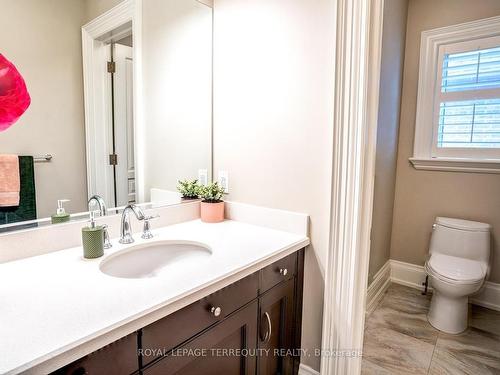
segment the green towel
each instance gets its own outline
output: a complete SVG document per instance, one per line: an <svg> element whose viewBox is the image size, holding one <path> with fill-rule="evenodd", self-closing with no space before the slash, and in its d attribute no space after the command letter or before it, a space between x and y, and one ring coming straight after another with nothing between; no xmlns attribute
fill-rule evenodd
<svg viewBox="0 0 500 375"><path fill-rule="evenodd" d="M36 209L35 179L34 174L34 162L32 156L19 156L20 182L20 204L16 207L0 207L0 224L8 224L22 221L33 220L37 218ZM31 224L21 227L31 227L36 226L36 224ZM5 228L0 230L0 232L8 230Z"/></svg>

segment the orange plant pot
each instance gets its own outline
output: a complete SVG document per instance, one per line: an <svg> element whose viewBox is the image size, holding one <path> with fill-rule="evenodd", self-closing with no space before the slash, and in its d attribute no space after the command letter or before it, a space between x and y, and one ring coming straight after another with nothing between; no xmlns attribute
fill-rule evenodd
<svg viewBox="0 0 500 375"><path fill-rule="evenodd" d="M201 221L208 223L216 223L224 221L224 202L212 203L202 202L201 203Z"/></svg>

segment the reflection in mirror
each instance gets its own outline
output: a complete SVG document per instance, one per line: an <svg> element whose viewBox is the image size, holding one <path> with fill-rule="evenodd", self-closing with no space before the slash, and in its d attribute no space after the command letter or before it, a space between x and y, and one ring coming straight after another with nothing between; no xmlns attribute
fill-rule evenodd
<svg viewBox="0 0 500 375"><path fill-rule="evenodd" d="M0 124L0 232L88 217L88 210L100 210L102 214L119 212L115 208L134 202L145 207L181 202L176 186L179 179L212 178L212 11L209 0L149 0L143 2L141 21L134 23L132 10L117 24L115 15L133 5L135 1L97 0L24 0L3 2L0 17L0 54L17 70L24 81L31 100L26 112L10 125ZM5 103L12 80L8 82L0 64L0 104ZM20 198L15 201L2 201L2 196L14 193ZM135 27L141 23L143 27L136 33Z"/></svg>

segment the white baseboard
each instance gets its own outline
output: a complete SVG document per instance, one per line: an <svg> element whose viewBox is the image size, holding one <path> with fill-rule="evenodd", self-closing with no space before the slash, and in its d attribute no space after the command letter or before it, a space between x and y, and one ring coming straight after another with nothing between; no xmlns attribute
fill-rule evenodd
<svg viewBox="0 0 500 375"><path fill-rule="evenodd" d="M500 311L500 284L488 282L486 282L483 288L479 294L473 296L469 299L470 303L482 306L493 310Z"/></svg>
<svg viewBox="0 0 500 375"><path fill-rule="evenodd" d="M319 375L320 373L312 368L301 363L299 367L298 375Z"/></svg>
<svg viewBox="0 0 500 375"><path fill-rule="evenodd" d="M374 276L372 282L369 286L367 292L366 310L366 314L369 315L375 309L378 304L382 299L385 292L390 285L391 279L391 266L390 261L387 261L381 268Z"/></svg>
<svg viewBox="0 0 500 375"><path fill-rule="evenodd" d="M425 280L426 273L423 266L421 266L394 260L390 260L391 280L392 282L414 288L422 290L423 288L422 284ZM476 295L470 298L470 303L486 307L500 312L500 284L490 282L486 282L479 294Z"/></svg>
<svg viewBox="0 0 500 375"><path fill-rule="evenodd" d="M389 260L390 264L391 272L391 281L395 283L418 289L423 290L424 288L422 284L425 280L426 274L423 266L416 265L399 261L393 260Z"/></svg>

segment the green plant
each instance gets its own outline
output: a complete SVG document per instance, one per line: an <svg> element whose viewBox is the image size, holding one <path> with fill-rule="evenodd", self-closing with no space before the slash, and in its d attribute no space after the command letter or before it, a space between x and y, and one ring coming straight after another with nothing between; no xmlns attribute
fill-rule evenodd
<svg viewBox="0 0 500 375"><path fill-rule="evenodd" d="M212 203L217 203L222 201L222 199L224 192L224 188L220 186L216 181L205 186L200 186L199 193L200 196L203 200L203 202Z"/></svg>
<svg viewBox="0 0 500 375"><path fill-rule="evenodd" d="M195 199L199 197L200 187L200 186L197 179L193 180L179 180L178 182L177 189L182 195L185 198L191 199Z"/></svg>

